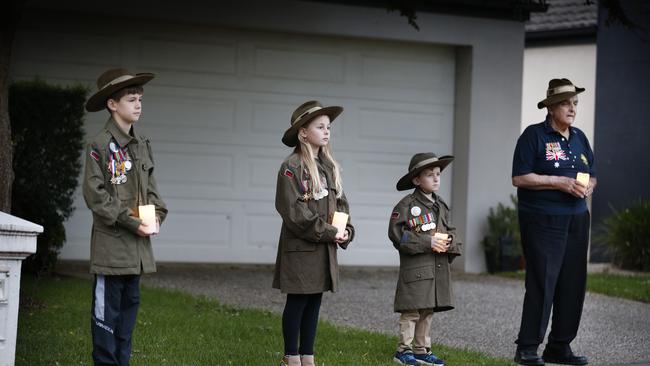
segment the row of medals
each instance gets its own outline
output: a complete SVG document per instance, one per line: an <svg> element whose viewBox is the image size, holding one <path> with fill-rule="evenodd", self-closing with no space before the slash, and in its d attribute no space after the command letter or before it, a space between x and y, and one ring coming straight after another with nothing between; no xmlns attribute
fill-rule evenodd
<svg viewBox="0 0 650 366"><path fill-rule="evenodd" d="M111 141L109 145L109 148L112 154L108 162L108 169L112 176L110 180L112 184L122 184L126 183L127 179L126 173L132 169L132 162L127 150L122 148L118 146L115 142Z"/></svg>
<svg viewBox="0 0 650 366"><path fill-rule="evenodd" d="M416 228L416 231L420 231L424 232L435 229L436 227L436 223L434 222L428 222L424 224L423 224ZM421 211L420 207L416 206L413 206L410 211L412 216L414 216L418 217L421 215Z"/></svg>

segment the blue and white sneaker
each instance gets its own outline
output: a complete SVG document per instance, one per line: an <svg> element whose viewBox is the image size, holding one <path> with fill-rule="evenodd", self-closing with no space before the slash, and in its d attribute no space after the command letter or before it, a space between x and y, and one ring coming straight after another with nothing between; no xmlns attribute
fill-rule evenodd
<svg viewBox="0 0 650 366"><path fill-rule="evenodd" d="M422 365L433 366L443 366L445 365L444 361L436 356L430 352L429 352L425 354L414 354L414 358L418 361L418 363Z"/></svg>
<svg viewBox="0 0 650 366"><path fill-rule="evenodd" d="M407 351L401 352L397 351L393 359L394 362L405 365L420 365L420 364L412 352L413 351Z"/></svg>

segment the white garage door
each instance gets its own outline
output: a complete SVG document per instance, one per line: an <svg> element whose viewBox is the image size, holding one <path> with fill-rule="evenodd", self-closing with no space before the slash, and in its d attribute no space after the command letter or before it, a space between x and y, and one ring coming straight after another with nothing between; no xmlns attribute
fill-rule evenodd
<svg viewBox="0 0 650 366"><path fill-rule="evenodd" d="M274 208L276 174L281 162L291 151L279 142L294 108L308 99L319 99L325 104L342 105L346 110L333 125L332 143L335 156L342 164L344 188L350 202L353 222L357 229L357 239L349 250L340 252L341 263L360 265L389 265L397 263L397 256L387 237L387 223L392 207L403 194L395 190L395 183L406 171L412 153L426 151L447 154L452 152L454 78L454 52L452 47L382 41L219 29L151 25L138 27L137 35L118 33L119 26L105 34L24 30L18 35L13 74L18 78L30 78L37 75L54 82L67 83L78 81L94 86L95 77L108 66L123 65L133 70L155 72L158 77L145 88L144 114L136 127L153 141L159 187L170 209L170 215L154 245L158 261L202 262L273 263L281 221ZM79 193L74 215L66 225L68 240L62 252L63 259L88 259L91 217ZM106 114L102 112L87 115L87 133L95 133L105 122ZM443 177L443 197L449 199L451 178L450 172Z"/></svg>

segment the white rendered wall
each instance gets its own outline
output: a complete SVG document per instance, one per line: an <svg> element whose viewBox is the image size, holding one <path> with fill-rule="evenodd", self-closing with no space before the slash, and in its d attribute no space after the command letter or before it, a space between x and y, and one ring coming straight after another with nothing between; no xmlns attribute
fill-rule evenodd
<svg viewBox="0 0 650 366"><path fill-rule="evenodd" d="M537 109L536 104L544 99L549 80L553 78L568 78L577 86L586 88L586 90L578 96L579 102L575 125L585 133L593 147L594 116L595 106L596 62L596 44L569 45L546 47L529 47L524 50L524 67L522 101L521 131L531 124L543 121L546 115L546 109Z"/></svg>

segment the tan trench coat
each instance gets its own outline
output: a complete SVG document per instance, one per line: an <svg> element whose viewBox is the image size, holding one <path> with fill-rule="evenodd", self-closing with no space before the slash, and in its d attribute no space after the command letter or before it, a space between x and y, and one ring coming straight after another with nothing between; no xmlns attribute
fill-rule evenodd
<svg viewBox="0 0 650 366"><path fill-rule="evenodd" d="M455 229L450 222L449 208L439 196L433 195L435 203L425 196L420 190L416 189L413 193L406 196L397 204L393 210L389 224L388 235L394 246L399 251L400 259L399 277L395 294L394 307L395 312L420 309L433 309L437 312L453 309L453 294L452 290L450 265L455 257L461 255L461 244L455 233ZM434 253L431 248L431 236L436 232L447 233L452 236L452 241L447 253ZM408 220L429 213L433 214L436 225L434 230L416 232L415 228L409 227Z"/></svg>
<svg viewBox="0 0 650 366"><path fill-rule="evenodd" d="M92 212L93 220L91 239L90 271L97 274L112 275L125 275L155 272L156 268L150 238L136 235L141 220L135 217L138 205L152 204L156 206L156 214L162 224L167 214L166 205L159 195L153 174L154 162L149 141L133 131L134 136L130 136L122 131L111 117L102 131L92 138L87 146L84 178L83 183L83 195L88 207ZM132 168L126 172L127 181L122 184L111 184L112 173L108 170L111 141L118 148L125 148L131 158Z"/></svg>
<svg viewBox="0 0 650 366"><path fill-rule="evenodd" d="M330 224L335 211L350 213L345 195L337 199L333 179L333 167L325 163L318 163L321 175L325 178L329 195L319 200L304 199L306 172L302 169L298 154L292 154L282 164L278 173L275 206L283 221L278 246L273 283L273 287L279 289L284 293L307 294L336 291L338 287L338 277L337 246L334 240L337 230ZM349 220L347 228L350 234L349 240L340 245L344 250L354 237L354 229Z"/></svg>

